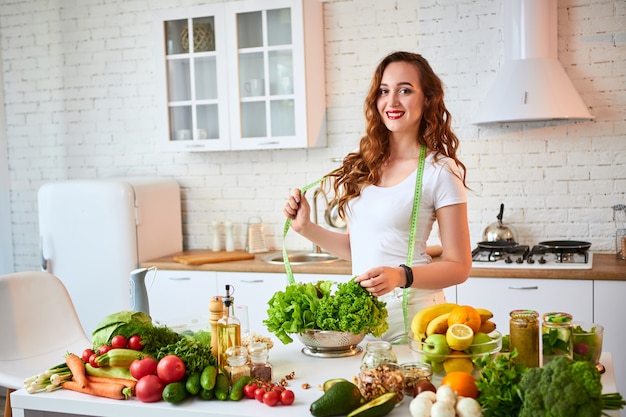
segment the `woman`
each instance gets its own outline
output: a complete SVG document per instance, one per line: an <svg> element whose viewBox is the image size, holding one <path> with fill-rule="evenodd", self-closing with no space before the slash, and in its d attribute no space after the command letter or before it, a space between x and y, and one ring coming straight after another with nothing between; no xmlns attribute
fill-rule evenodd
<svg viewBox="0 0 626 417"><path fill-rule="evenodd" d="M456 154L459 142L451 128L451 116L444 104L442 83L423 56L407 52L395 52L384 58L377 67L365 103L366 133L362 138L358 150L347 155L341 167L330 173L335 192L339 197L339 214L347 223L347 234L335 232L310 222L310 208L306 198L301 198L300 189L295 189L284 207L285 216L292 219L291 227L301 235L335 255L352 262L353 273L364 289L387 303L389 328L382 339L396 341L403 339L415 313L423 307L445 301L443 288L465 282L471 269L471 251L467 219L465 167ZM411 265L405 267L408 249L420 154L423 146L426 154L423 171L416 232ZM434 262L426 252L426 245L435 219L438 225L442 250L441 261ZM403 308L403 295L407 295L407 305Z"/></svg>

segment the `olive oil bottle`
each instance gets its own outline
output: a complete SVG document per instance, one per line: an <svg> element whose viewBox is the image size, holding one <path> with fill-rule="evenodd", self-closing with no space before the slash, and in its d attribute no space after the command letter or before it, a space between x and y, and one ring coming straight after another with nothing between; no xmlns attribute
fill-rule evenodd
<svg viewBox="0 0 626 417"><path fill-rule="evenodd" d="M218 351L218 355L217 359L220 366L227 366L227 359L226 352L229 347L241 345L240 321L235 317L234 310L234 299L232 295L234 288L227 283L225 287L226 292L226 296L222 298L223 306L223 316L217 323Z"/></svg>

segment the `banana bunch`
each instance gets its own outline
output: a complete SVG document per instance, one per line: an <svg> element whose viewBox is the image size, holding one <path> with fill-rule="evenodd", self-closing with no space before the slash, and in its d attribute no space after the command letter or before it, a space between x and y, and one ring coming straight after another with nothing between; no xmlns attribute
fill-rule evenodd
<svg viewBox="0 0 626 417"><path fill-rule="evenodd" d="M411 324L411 329L416 340L422 340L433 334L446 334L448 327L448 318L451 311L460 305L453 303L443 303L434 305L424 308L417 313L414 317ZM479 313L481 320L481 324L479 332L488 333L492 332L496 327L494 322L490 320L493 316L492 312L484 308L474 308Z"/></svg>

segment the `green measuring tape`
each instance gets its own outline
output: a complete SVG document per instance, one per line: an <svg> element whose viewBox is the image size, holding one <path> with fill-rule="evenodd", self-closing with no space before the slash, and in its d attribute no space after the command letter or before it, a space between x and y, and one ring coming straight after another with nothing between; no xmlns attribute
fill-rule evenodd
<svg viewBox="0 0 626 417"><path fill-rule="evenodd" d="M410 267L412 266L415 239L421 196L424 166L426 153L426 146L421 146L415 186L415 195L413 205L409 237L407 258L406 265ZM292 218L287 218L283 230L283 243L282 248L283 256L283 260L289 284L295 284L293 273L288 257L286 246L286 236L290 228L292 222ZM408 305L408 288L403 289L403 297L402 304L405 330L404 343L406 339L409 330ZM305 186L301 190L301 195L311 188L322 182L327 177L325 176Z"/></svg>

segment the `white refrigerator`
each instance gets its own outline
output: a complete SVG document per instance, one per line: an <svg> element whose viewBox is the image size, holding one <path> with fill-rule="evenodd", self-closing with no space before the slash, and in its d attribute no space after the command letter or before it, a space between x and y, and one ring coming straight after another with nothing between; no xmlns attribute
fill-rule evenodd
<svg viewBox="0 0 626 417"><path fill-rule="evenodd" d="M71 180L45 184L39 188L38 198L40 244L42 268L58 276L67 288L86 333L90 336L99 321L107 315L118 311L130 309L130 272L138 267L141 262L181 251L183 244L180 188L177 182L170 179L148 178L125 178L119 179Z"/></svg>

